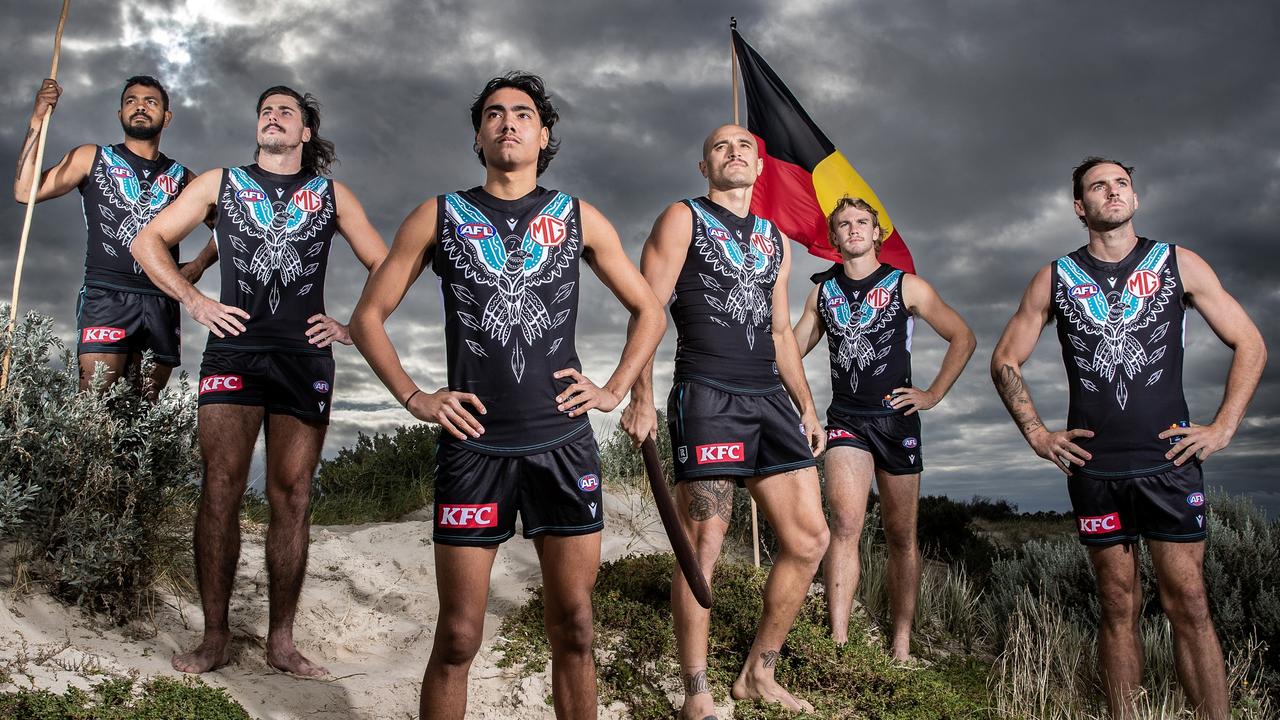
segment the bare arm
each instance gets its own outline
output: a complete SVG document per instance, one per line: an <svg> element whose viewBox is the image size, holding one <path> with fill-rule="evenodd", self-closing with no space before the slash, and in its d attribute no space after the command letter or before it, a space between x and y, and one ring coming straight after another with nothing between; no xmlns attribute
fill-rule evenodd
<svg viewBox="0 0 1280 720"><path fill-rule="evenodd" d="M794 327L793 331L802 357L807 356L819 342L824 333L823 325L818 315L817 302L821 285L817 285L811 291L806 299L801 317Z"/></svg>
<svg viewBox="0 0 1280 720"><path fill-rule="evenodd" d="M350 245L358 260L371 272L377 268L387 256L387 247L381 236L368 219L362 206L356 197L345 184L334 181L334 194L337 229ZM306 332L310 344L323 348L337 342L348 345L352 344L348 326L325 314L315 314L307 319L310 324Z"/></svg>
<svg viewBox="0 0 1280 720"><path fill-rule="evenodd" d="M132 243L131 251L135 259L156 286L184 305L193 318L210 329L215 336L237 335L246 329L239 318L248 319L250 314L239 308L223 305L202 294L180 270L169 251L210 215L214 207L221 182L222 169L215 169L202 174L180 193L177 198L140 231Z"/></svg>
<svg viewBox="0 0 1280 720"><path fill-rule="evenodd" d="M559 411L569 410L570 417L580 416L593 407L609 412L619 404L623 396L635 383L643 368L649 364L666 328L666 321L663 310L643 276L626 255L616 231L604 216L592 206L580 201L584 239L584 257L595 273L630 313L626 343L615 371L602 388L598 388L579 372L571 368L557 370L555 377L571 377L576 381L557 398Z"/></svg>
<svg viewBox="0 0 1280 720"><path fill-rule="evenodd" d="M903 274L903 300L910 311L924 320L948 343L948 348L934 381L926 388L898 388L894 390L893 408L907 407L906 414L929 409L937 405L947 394L964 369L976 347L976 339L973 332L961 316L943 300L927 282L913 274Z"/></svg>
<svg viewBox="0 0 1280 720"><path fill-rule="evenodd" d="M800 412L802 422L814 456L820 455L825 448L826 438L824 427L818 419L810 388L805 377L801 354L791 326L787 289L791 263L792 252L785 252L772 293L772 332L775 349L775 358L782 383ZM783 243L789 251L793 246L789 239L783 236Z"/></svg>
<svg viewBox="0 0 1280 720"><path fill-rule="evenodd" d="M1052 265L1047 265L1038 272L1029 285L1016 312L1006 327L992 355L991 372L998 393L1022 434L1038 455L1052 462L1064 472L1070 473L1070 464L1082 465L1092 456L1071 441L1078 437L1091 437L1093 432L1080 429L1055 432L1048 431L1035 408L1021 373L1021 368L1031 355L1041 332L1050 319L1050 298L1052 286Z"/></svg>
<svg viewBox="0 0 1280 720"><path fill-rule="evenodd" d="M194 259L179 265L179 269L186 280L194 285L202 277L204 272L218 260L218 252L215 238L212 235Z"/></svg>
<svg viewBox="0 0 1280 720"><path fill-rule="evenodd" d="M1180 465L1194 457L1203 460L1227 446L1236 431L1255 392L1267 358L1265 343L1260 333L1241 305L1222 286L1212 268L1194 252L1178 246L1177 260L1184 287L1191 304L1198 310L1221 341L1234 351L1228 375L1223 400L1210 425L1161 432L1161 439L1183 434L1183 439L1165 455Z"/></svg>
<svg viewBox="0 0 1280 720"><path fill-rule="evenodd" d="M692 211L684 203L673 203L657 218L642 250L641 259L641 272L656 299L663 304L668 303L672 295L692 239L693 223ZM631 390L631 400L623 412L621 425L637 444L656 433L657 424L655 403L653 395L653 369L654 357L651 352Z"/></svg>

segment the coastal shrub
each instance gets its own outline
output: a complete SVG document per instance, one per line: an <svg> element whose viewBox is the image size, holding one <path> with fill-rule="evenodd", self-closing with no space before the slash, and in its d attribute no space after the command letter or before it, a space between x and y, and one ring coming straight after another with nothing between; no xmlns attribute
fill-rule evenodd
<svg viewBox="0 0 1280 720"><path fill-rule="evenodd" d="M222 689L211 687L197 678L177 679L158 677L140 682L127 678L112 678L98 683L87 691L72 687L59 694L43 689L21 689L0 693L0 720L59 720L75 718L91 718L95 720L250 720L250 715Z"/></svg>
<svg viewBox="0 0 1280 720"><path fill-rule="evenodd" d="M13 358L8 385L0 395L0 535L16 542L18 562L26 566L26 573L63 599L126 618L135 610L143 592L189 553L189 526L197 491L193 481L200 467L195 433L196 403L192 387L185 375L160 393L156 403L148 402L125 381L104 390L101 373L87 392L79 392L76 360L54 335L52 319L31 313L18 325L13 342ZM144 359L144 374L151 360Z"/></svg>
<svg viewBox="0 0 1280 720"><path fill-rule="evenodd" d="M312 487L312 523L324 525L391 521L422 507L433 501L438 426L420 423L397 427L393 433L368 435L359 432L355 446L341 449L334 458L320 462Z"/></svg>

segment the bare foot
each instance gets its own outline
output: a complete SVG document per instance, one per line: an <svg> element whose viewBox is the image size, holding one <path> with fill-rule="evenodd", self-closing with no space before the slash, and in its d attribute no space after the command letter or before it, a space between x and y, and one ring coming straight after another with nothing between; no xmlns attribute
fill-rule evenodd
<svg viewBox="0 0 1280 720"><path fill-rule="evenodd" d="M266 658L269 665L279 670L304 678L319 678L330 674L327 669L312 662L303 656L292 644L283 645L278 649L268 647Z"/></svg>
<svg viewBox="0 0 1280 720"><path fill-rule="evenodd" d="M777 703L790 710L810 713L814 712L813 706L808 702L793 696L774 679L771 674L760 674L750 673L744 668L743 672L734 683L731 689L731 696L736 700L761 700L768 703Z"/></svg>
<svg viewBox="0 0 1280 720"><path fill-rule="evenodd" d="M893 659L898 662L908 662L912 660L910 653L910 649L909 638L901 641L893 641L891 649L891 655Z"/></svg>
<svg viewBox="0 0 1280 720"><path fill-rule="evenodd" d="M715 714L715 709L712 697L709 693L700 693L692 696L687 695L679 714L679 720L719 720Z"/></svg>
<svg viewBox="0 0 1280 720"><path fill-rule="evenodd" d="M196 674L203 673L224 666L230 662L230 656L229 637L225 636L212 637L206 634L199 646L190 652L176 655L171 660L171 666L180 672Z"/></svg>

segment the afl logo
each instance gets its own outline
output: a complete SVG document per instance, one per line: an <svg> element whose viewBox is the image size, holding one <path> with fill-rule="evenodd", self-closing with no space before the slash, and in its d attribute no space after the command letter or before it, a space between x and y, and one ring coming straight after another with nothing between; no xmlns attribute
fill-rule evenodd
<svg viewBox="0 0 1280 720"><path fill-rule="evenodd" d="M593 474L588 474L581 477L578 481L579 488L584 492L590 492L596 490L600 485L600 481L597 475Z"/></svg>
<svg viewBox="0 0 1280 720"><path fill-rule="evenodd" d="M540 245L546 247L553 247L558 246L567 238L567 228L564 222L558 218L550 215L539 215L529 224L529 233L533 240Z"/></svg>
<svg viewBox="0 0 1280 720"><path fill-rule="evenodd" d="M901 443L904 448L909 449L913 449L917 447L919 443L916 437L907 437Z"/></svg>
<svg viewBox="0 0 1280 720"><path fill-rule="evenodd" d="M1150 270L1143 269L1137 271L1130 276L1126 283L1127 290L1133 295L1145 298L1154 295L1158 289L1160 284L1159 279L1155 273Z"/></svg>
<svg viewBox="0 0 1280 720"><path fill-rule="evenodd" d="M303 211L309 213L314 213L320 210L322 205L322 199L319 194L307 188L303 188L294 193L292 197L292 201L294 205Z"/></svg>
<svg viewBox="0 0 1280 720"><path fill-rule="evenodd" d="M136 177L134 172L127 167L115 166L109 169L109 173L114 177L121 178L132 178Z"/></svg>
<svg viewBox="0 0 1280 720"><path fill-rule="evenodd" d="M1070 296L1077 299L1087 299L1099 293L1100 289L1098 285L1090 283L1088 284L1082 284L1071 287L1069 291Z"/></svg>
<svg viewBox="0 0 1280 720"><path fill-rule="evenodd" d="M766 235L761 233L752 233L751 238L752 245L767 256L772 257L775 249L772 239Z"/></svg>
<svg viewBox="0 0 1280 720"><path fill-rule="evenodd" d="M833 296L827 300L827 308L834 309L847 305L846 299L842 296Z"/></svg>
<svg viewBox="0 0 1280 720"><path fill-rule="evenodd" d="M496 230L490 225L486 223L468 223L459 227L458 234L463 237L470 240L477 240L492 237L496 235Z"/></svg>
<svg viewBox="0 0 1280 720"><path fill-rule="evenodd" d="M730 242L732 238L729 232L721 228L713 227L708 229L708 236L712 239L722 242Z"/></svg>
<svg viewBox="0 0 1280 720"><path fill-rule="evenodd" d="M1190 506L1197 507L1203 506L1205 502L1205 498L1203 492L1193 492L1187 496L1187 501Z"/></svg>
<svg viewBox="0 0 1280 720"><path fill-rule="evenodd" d="M253 189L243 189L238 192L236 196L238 200L246 202L260 202L266 199L265 193L259 190Z"/></svg>
<svg viewBox="0 0 1280 720"><path fill-rule="evenodd" d="M890 302L890 295L889 291L881 287L875 287L867 294L867 301L877 310L882 309Z"/></svg>
<svg viewBox="0 0 1280 720"><path fill-rule="evenodd" d="M318 393L324 394L329 392L330 388L330 384L326 381L322 380L318 380L313 383L313 390Z"/></svg>
<svg viewBox="0 0 1280 720"><path fill-rule="evenodd" d="M163 175L156 179L155 187L157 187L165 193L171 195L177 192L178 188L178 182L171 176L167 175Z"/></svg>

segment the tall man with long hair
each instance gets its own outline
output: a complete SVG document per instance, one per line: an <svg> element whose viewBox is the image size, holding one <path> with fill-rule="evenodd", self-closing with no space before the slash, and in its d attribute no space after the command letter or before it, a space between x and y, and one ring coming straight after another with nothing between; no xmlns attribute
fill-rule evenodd
<svg viewBox="0 0 1280 720"><path fill-rule="evenodd" d="M551 646L554 708L557 718L595 718L597 709L591 597L600 559L603 515L599 454L586 412L616 408L658 343L665 327L661 307L624 251L612 225L591 204L537 184L559 146L551 131L559 117L539 76L513 73L490 80L471 105L475 151L486 172L484 185L426 200L409 215L398 231L386 263L372 276L352 317L352 333L361 352L397 400L419 419L441 425L435 495L435 568L441 608L421 694L421 716L430 719L461 719L466 713L468 671L481 642L492 566L500 544L513 536L517 513L537 550L544 582L545 623ZM428 267L439 277L444 306L448 385L433 392L421 390L404 369L383 324ZM583 375L575 344L581 263L585 261L631 315L633 322L615 372L602 387Z"/></svg>
<svg viewBox="0 0 1280 720"><path fill-rule="evenodd" d="M385 258L386 246L352 191L327 175L336 155L333 143L320 137L319 106L315 99L283 85L264 90L257 103L256 164L212 170L199 176L182 196L138 234L132 253L154 282L211 331L200 371L198 427L204 474L195 532L196 567L204 616L204 639L194 650L173 657L173 667L184 672L201 673L230 662L228 608L240 547L239 512L255 443L262 427L266 433L266 496L271 510L266 545L270 604L266 659L273 667L305 677L320 677L328 672L299 653L293 641L293 622L308 558L310 483L319 459L332 404L334 371L331 343L351 344L346 326L324 313L324 287L329 251L335 231L347 240L359 261L371 270ZM208 216L212 218L221 261L221 300L207 298L179 273L167 249Z"/></svg>
<svg viewBox="0 0 1280 720"><path fill-rule="evenodd" d="M1256 326L1202 258L1186 248L1137 236L1132 222L1140 203L1133 184L1133 169L1113 160L1091 156L1073 170L1073 209L1088 233L1088 244L1042 267L1032 280L992 355L991 372L1000 396L1033 451L1065 473L1080 542L1087 548L1096 576L1101 614L1098 642L1101 679L1113 717L1130 717L1142 674L1142 646L1138 627L1143 604L1137 542L1147 540L1162 606L1172 630L1176 671L1191 704L1200 716L1223 720L1229 716L1227 680L1221 647L1210 614L1203 574L1207 510L1201 464L1227 446L1242 420L1265 364L1266 349ZM1182 385L1185 313L1194 307L1233 354L1222 403L1209 425L1192 424ZM1037 412L1021 373L1045 325L1055 321L1071 393L1066 430L1050 431Z"/></svg>
<svg viewBox="0 0 1280 720"><path fill-rule="evenodd" d="M872 478L880 493L883 525L889 551L888 580L892 625L890 651L896 660L907 660L921 574L916 534L917 509L924 450L919 412L937 406L961 374L976 345L974 335L961 316L922 278L881 263L878 258L883 236L876 209L865 201L845 196L828 215L828 236L842 263L812 277L816 285L808 297L794 332L804 356L827 334L833 398L827 412L825 470L826 497L830 510L831 543L823 563L826 595L833 638L839 644L846 643L849 618L860 575L859 545ZM925 320L949 345L934 382L923 388L913 386L911 360L915 316Z"/></svg>
<svg viewBox="0 0 1280 720"><path fill-rule="evenodd" d="M668 402L668 427L675 456L678 507L709 583L732 515L735 483L745 484L777 535L779 548L764 591L764 607L757 634L731 693L736 699L762 699L795 710L813 710L808 703L793 696L774 679L775 664L828 543L815 460L824 447L824 431L817 417L790 322L787 287L791 259L787 239L770 220L749 213L752 190L763 165L754 135L737 125L725 125L706 137L699 169L709 184L706 196L673 203L657 219L642 253L642 271L657 297L669 300L678 335L675 381ZM711 612L698 606L681 571L673 574L672 601L685 693L680 717L701 720L715 713L706 670ZM621 420L624 428L638 444L657 432L650 358Z"/></svg>
<svg viewBox="0 0 1280 720"><path fill-rule="evenodd" d="M81 144L40 175L35 202L59 197L77 188L81 195L88 239L85 263L85 277L77 309L77 348L81 389L87 388L99 363L111 379L140 372L142 353L152 351L155 363L149 377L133 376L138 389L153 397L166 385L173 368L180 364L180 315L177 305L144 274L129 252L138 232L185 189L193 178L189 169L160 152L161 135L172 119L168 91L152 76L138 75L125 80L118 113L125 141L112 145ZM45 78L37 95L29 127L19 155L14 185L15 200L27 203L35 173L35 150L42 118L56 106L63 90L55 80ZM210 242L194 261L181 265L180 274L193 284L216 259L215 246ZM175 262L178 257L177 240L170 251Z"/></svg>

